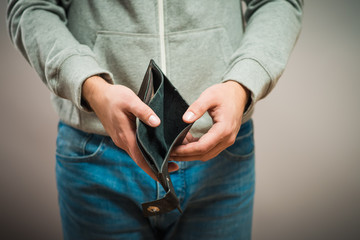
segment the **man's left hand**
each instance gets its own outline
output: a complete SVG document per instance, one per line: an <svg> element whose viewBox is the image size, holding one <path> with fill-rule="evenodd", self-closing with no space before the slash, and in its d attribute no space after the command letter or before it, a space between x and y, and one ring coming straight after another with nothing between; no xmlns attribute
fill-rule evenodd
<svg viewBox="0 0 360 240"><path fill-rule="evenodd" d="M247 89L237 82L231 80L226 82L214 85L206 89L194 103L190 106L183 116L183 120L188 123L193 123L203 115L207 110L213 121L213 125L208 132L198 139L193 137L188 133L182 145L176 147L171 154L171 160L178 161L190 161L197 160L206 161L215 157L221 152L235 142L236 136L240 128L242 116L249 96L249 92Z"/></svg>

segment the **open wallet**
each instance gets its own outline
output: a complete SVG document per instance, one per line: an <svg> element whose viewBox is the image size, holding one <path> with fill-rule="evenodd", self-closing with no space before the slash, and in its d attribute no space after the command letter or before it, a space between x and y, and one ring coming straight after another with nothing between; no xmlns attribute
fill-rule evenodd
<svg viewBox="0 0 360 240"><path fill-rule="evenodd" d="M168 170L168 164L170 153L174 146L181 144L192 125L187 123L183 122L182 117L189 106L169 80L152 59L150 63L148 67L138 94L139 98L151 108L161 120L161 124L157 127L153 128L143 123L140 119L136 119L136 140L139 148L148 165L154 173L157 179L164 189L166 193L162 198L151 202L146 202L142 204L143 212L144 216L152 216L161 214L172 211L176 208L181 212L180 202L175 192Z"/></svg>

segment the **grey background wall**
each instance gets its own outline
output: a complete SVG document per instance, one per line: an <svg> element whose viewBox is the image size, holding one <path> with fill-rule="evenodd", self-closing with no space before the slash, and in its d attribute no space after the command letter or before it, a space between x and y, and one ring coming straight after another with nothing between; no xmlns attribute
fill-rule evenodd
<svg viewBox="0 0 360 240"><path fill-rule="evenodd" d="M357 239L360 235L360 97L359 93L360 87L360 2L355 0L308 0L306 3L303 30L284 74L275 90L264 100L258 103L254 117L257 161L256 165L257 177L254 218L253 239L257 240L268 239ZM6 1L1 1L0 36L0 177L0 239L61 239L61 228L57 205L57 196L54 172L54 158L57 118L50 104L48 91L31 68L10 43L5 25Z"/></svg>

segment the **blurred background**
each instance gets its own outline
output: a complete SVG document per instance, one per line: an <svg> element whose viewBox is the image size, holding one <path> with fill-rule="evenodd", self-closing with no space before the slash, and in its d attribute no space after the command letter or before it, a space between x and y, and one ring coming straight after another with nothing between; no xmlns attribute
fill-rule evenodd
<svg viewBox="0 0 360 240"><path fill-rule="evenodd" d="M310 240L317 239L359 239L360 233L360 80L360 1L352 0L307 0L305 4L305 12L302 33L290 59L286 71L277 86L267 98L258 103L254 118L257 162L256 167L257 176L253 231L253 240L272 239ZM29 65L10 43L5 23L6 1L1 1L0 36L0 71L2 75L0 82L0 192L0 239L62 239L54 171L55 163L54 155L57 123L58 119L50 104L49 92Z"/></svg>

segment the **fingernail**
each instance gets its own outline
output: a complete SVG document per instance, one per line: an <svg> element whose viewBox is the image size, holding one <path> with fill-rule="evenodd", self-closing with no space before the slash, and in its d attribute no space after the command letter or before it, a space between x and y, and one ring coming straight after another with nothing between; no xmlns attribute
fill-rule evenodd
<svg viewBox="0 0 360 240"><path fill-rule="evenodd" d="M183 117L185 119L183 120L190 121L194 118L195 114L193 112L189 111L185 113Z"/></svg>
<svg viewBox="0 0 360 240"><path fill-rule="evenodd" d="M152 114L149 118L149 120L148 120L150 125L152 126L156 126L160 124L160 120L157 116L153 115Z"/></svg>

